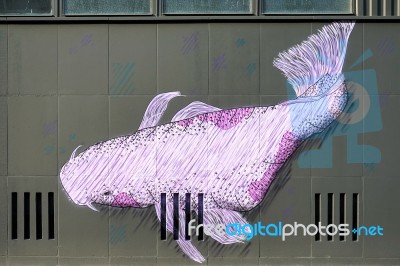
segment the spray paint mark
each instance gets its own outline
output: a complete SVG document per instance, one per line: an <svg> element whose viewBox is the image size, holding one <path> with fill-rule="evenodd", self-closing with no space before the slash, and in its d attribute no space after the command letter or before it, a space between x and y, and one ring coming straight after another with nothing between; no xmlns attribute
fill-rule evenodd
<svg viewBox="0 0 400 266"><path fill-rule="evenodd" d="M363 166L368 172L373 172L375 170L377 163L364 163Z"/></svg>
<svg viewBox="0 0 400 266"><path fill-rule="evenodd" d="M389 55L395 51L396 47L396 43L393 37L389 36L385 38L378 43L379 54L383 56L385 56Z"/></svg>
<svg viewBox="0 0 400 266"><path fill-rule="evenodd" d="M75 141L77 137L76 133L72 133L70 134L69 135L69 140L71 141Z"/></svg>
<svg viewBox="0 0 400 266"><path fill-rule="evenodd" d="M246 40L243 38L238 38L235 43L236 43L236 47L239 48L240 48L246 45Z"/></svg>
<svg viewBox="0 0 400 266"><path fill-rule="evenodd" d="M214 57L212 66L212 70L213 72L217 72L224 68L226 68L225 54L221 54L220 56Z"/></svg>
<svg viewBox="0 0 400 266"><path fill-rule="evenodd" d="M52 144L50 145L45 148L45 152L47 155L51 155L52 154L55 152L56 148L55 144Z"/></svg>
<svg viewBox="0 0 400 266"><path fill-rule="evenodd" d="M283 215L282 217L284 221L291 217L293 213L293 207L289 206L291 207L284 208L283 211Z"/></svg>
<svg viewBox="0 0 400 266"><path fill-rule="evenodd" d="M391 96L386 94L382 94L380 95L379 96L379 102L382 107L386 105L389 101L390 97Z"/></svg>
<svg viewBox="0 0 400 266"><path fill-rule="evenodd" d="M254 63L250 63L252 64L248 64L246 68L246 71L249 76L250 76L254 73L257 68L256 64Z"/></svg>
<svg viewBox="0 0 400 266"><path fill-rule="evenodd" d="M87 46L92 45L94 42L93 38L93 34L84 34L79 41L79 44L77 44L73 46L68 49L70 55L75 55L80 51Z"/></svg>
<svg viewBox="0 0 400 266"><path fill-rule="evenodd" d="M115 244L126 241L126 225L117 226L115 225L111 225L110 232L110 242L111 244Z"/></svg>
<svg viewBox="0 0 400 266"><path fill-rule="evenodd" d="M134 70L135 64L133 63L119 64L121 63L114 63L112 66L113 69L114 81L110 88L110 90L111 94L115 95L116 94L129 94L134 90L133 81L132 79L134 74Z"/></svg>
<svg viewBox="0 0 400 266"><path fill-rule="evenodd" d="M80 42L80 45L81 47L91 45L93 44L93 35L91 34L85 34L82 38Z"/></svg>
<svg viewBox="0 0 400 266"><path fill-rule="evenodd" d="M368 49L350 66L350 69L361 64L366 60L372 57L373 55L372 50L370 49Z"/></svg>
<svg viewBox="0 0 400 266"><path fill-rule="evenodd" d="M182 38L183 40L183 44L181 50L184 55L189 53L195 50L199 47L199 32L196 31L191 34L187 36L183 36Z"/></svg>
<svg viewBox="0 0 400 266"><path fill-rule="evenodd" d="M44 136L47 137L51 135L55 135L57 133L57 129L58 121L56 120L48 122L47 122L43 124L42 129L42 131Z"/></svg>

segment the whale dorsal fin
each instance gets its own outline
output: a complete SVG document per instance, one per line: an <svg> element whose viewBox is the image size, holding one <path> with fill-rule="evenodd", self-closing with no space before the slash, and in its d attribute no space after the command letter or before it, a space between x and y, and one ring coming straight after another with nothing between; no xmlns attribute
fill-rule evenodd
<svg viewBox="0 0 400 266"><path fill-rule="evenodd" d="M191 103L176 113L174 117L172 118L171 122L177 121L196 116L197 115L212 112L218 111L222 110L218 108L199 101L196 101Z"/></svg>
<svg viewBox="0 0 400 266"><path fill-rule="evenodd" d="M298 96L304 93L308 88L314 84L323 76L327 74L331 75L341 73L344 61L349 36L354 26L354 22L339 22L324 27L316 34L312 35L305 41L300 44L293 47L284 52L280 53L273 63L274 66L281 70L292 86Z"/></svg>
<svg viewBox="0 0 400 266"><path fill-rule="evenodd" d="M180 91L175 91L177 92L171 92L159 94L160 95L155 96L148 106L145 113L141 123L139 127L139 129L156 126L159 121L164 113L170 100L178 96L181 96Z"/></svg>

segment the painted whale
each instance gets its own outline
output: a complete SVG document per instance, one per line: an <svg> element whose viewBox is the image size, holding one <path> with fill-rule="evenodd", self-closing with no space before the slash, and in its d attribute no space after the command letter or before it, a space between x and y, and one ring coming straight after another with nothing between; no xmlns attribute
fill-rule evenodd
<svg viewBox="0 0 400 266"><path fill-rule="evenodd" d="M199 192L204 194L204 224L214 224L247 223L240 213L252 209L262 201L277 173L295 150L309 137L326 129L342 113L347 101L347 92L342 71L349 36L354 26L352 22L341 22L326 26L302 43L280 54L274 61L274 65L282 71L295 90L297 98L274 106L243 107L224 110L199 102L193 102L176 114L170 123L157 125L170 100L180 95L178 91L158 95L150 102L138 131L130 135L118 137L92 145L77 155L75 150L60 171L60 180L65 191L73 202L78 205L85 205L95 210L93 203L119 207L143 208L154 205L159 219L161 210L160 193L166 193L166 229L172 233L173 227L173 193L180 193L179 203L180 235L177 243L190 258L198 262L203 262L204 258L189 240L185 240L184 226L185 218L185 193L191 193L191 210L197 210ZM242 236L223 236L211 232L211 236L224 245L243 241Z"/></svg>

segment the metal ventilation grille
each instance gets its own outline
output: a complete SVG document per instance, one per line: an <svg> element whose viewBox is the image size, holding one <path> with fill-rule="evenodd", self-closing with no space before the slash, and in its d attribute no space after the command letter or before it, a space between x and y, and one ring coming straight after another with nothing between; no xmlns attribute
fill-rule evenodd
<svg viewBox="0 0 400 266"><path fill-rule="evenodd" d="M321 209L326 208L327 217L325 217L327 222L326 226L334 224L334 220L339 221L340 224L350 224L350 231L358 228L359 224L359 194L357 193L348 194L344 193L327 193L326 202L322 202L321 193L315 193L314 199L314 203L315 208L314 213L314 224L318 226L318 225L322 220L322 216ZM351 234L347 240L345 236L339 236L338 239L340 241L358 241L358 234ZM334 240L333 236L328 234L323 238L318 232L315 236L315 241L321 241L325 239L328 241L332 241ZM334 204L335 201L339 203L339 208L335 208ZM350 208L351 212L350 218L347 208L351 207ZM338 219L335 219L335 215L339 215ZM339 199L335 199L336 196Z"/></svg>
<svg viewBox="0 0 400 266"><path fill-rule="evenodd" d="M58 181L56 177L45 177L8 177L8 228L8 256L56 256L58 253L58 211L57 207L58 191Z"/></svg>
<svg viewBox="0 0 400 266"><path fill-rule="evenodd" d="M25 239L23 240L34 239L39 240L44 238L51 239L55 239L55 229L54 225L55 221L54 200L54 192L48 192L44 197L45 202L43 202L42 192L30 193L32 192L26 192L18 194L17 192L11 192L11 240ZM43 219L43 211L47 211L47 222L46 224L47 228L44 228ZM22 206L23 220L19 220L19 210ZM23 228L23 232L19 232L19 228ZM45 210L43 210L43 205L47 206ZM34 228L35 232L31 232L31 228ZM19 226L19 222L23 224L23 226ZM33 220L34 226L30 225ZM34 209L31 208L33 202ZM23 201L20 204L19 201ZM43 234L44 231L46 235Z"/></svg>
<svg viewBox="0 0 400 266"><path fill-rule="evenodd" d="M173 239L178 241L179 237L179 193L174 193L173 196ZM166 212L166 193L161 193L161 240L167 240L166 219L167 221ZM191 219L191 193L185 193L185 240L191 240L188 230L188 225ZM197 196L198 201L197 224L203 224L203 211L204 205L203 207L204 194L200 192ZM202 226L199 229L198 241L204 241L204 230Z"/></svg>
<svg viewBox="0 0 400 266"><path fill-rule="evenodd" d="M358 7L358 16L400 16L400 0L359 0L357 1Z"/></svg>

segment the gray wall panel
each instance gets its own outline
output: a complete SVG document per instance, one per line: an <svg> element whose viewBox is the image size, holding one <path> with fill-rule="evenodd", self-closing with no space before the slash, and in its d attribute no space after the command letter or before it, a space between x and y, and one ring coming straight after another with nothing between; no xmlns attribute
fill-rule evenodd
<svg viewBox="0 0 400 266"><path fill-rule="evenodd" d="M40 97L38 96L22 96L14 97L8 97L8 174L13 176L16 175L22 175L26 176L33 175L57 175L57 132L58 110L57 97L49 96Z"/></svg>
<svg viewBox="0 0 400 266"><path fill-rule="evenodd" d="M176 91L181 91L182 94L189 95L197 95L208 94L209 90L209 61L208 57L209 51L209 33L207 24L158 24L157 47L157 52L158 72L157 77L158 83L157 92Z"/></svg>
<svg viewBox="0 0 400 266"><path fill-rule="evenodd" d="M7 176L8 158L7 150L8 140L8 98L6 97L0 97L0 175Z"/></svg>
<svg viewBox="0 0 400 266"><path fill-rule="evenodd" d="M6 25L0 25L0 95L6 95L7 93L7 79L8 79L7 75L8 71L7 72L8 60L8 26Z"/></svg>
<svg viewBox="0 0 400 266"><path fill-rule="evenodd" d="M56 94L57 90L57 28L50 25L10 25L8 33L9 38L8 47L8 56L9 60L8 69L8 90L9 94L26 95L24 94L35 95L43 95Z"/></svg>
<svg viewBox="0 0 400 266"><path fill-rule="evenodd" d="M109 78L109 94L113 95L150 94L155 94L157 87L157 69L156 65L157 59L157 25L124 25L109 25Z"/></svg>
<svg viewBox="0 0 400 266"><path fill-rule="evenodd" d="M260 93L259 80L260 68L259 64L260 48L260 24L256 23L252 24L222 24L210 24L210 49L209 58L210 88L209 94L228 95L256 95Z"/></svg>
<svg viewBox="0 0 400 266"><path fill-rule="evenodd" d="M380 225L383 229L383 236L375 236L365 237L364 251L367 258L400 258L400 251L398 247L398 241L400 234L398 230L398 226L400 222L399 211L400 209L398 204L393 204L394 202L398 202L398 189L400 182L397 178L387 178L385 179L372 177L364 179L365 187L365 203L364 220L366 225L371 226L376 226Z"/></svg>
<svg viewBox="0 0 400 266"><path fill-rule="evenodd" d="M60 94L75 94L79 95L96 94L103 95L108 93L108 56L109 52L108 45L108 25L60 25L58 33L58 44L59 90Z"/></svg>

